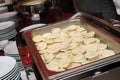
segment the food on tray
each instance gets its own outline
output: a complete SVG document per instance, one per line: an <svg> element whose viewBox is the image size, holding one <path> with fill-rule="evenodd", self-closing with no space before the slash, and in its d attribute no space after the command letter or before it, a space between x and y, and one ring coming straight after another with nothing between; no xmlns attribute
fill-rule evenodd
<svg viewBox="0 0 120 80"><path fill-rule="evenodd" d="M107 48L107 45L102 43L98 44L97 45L97 49L99 50L103 50Z"/></svg>
<svg viewBox="0 0 120 80"><path fill-rule="evenodd" d="M71 50L71 51L73 55L80 54L81 52L81 54L85 53L85 45L80 45L75 48Z"/></svg>
<svg viewBox="0 0 120 80"><path fill-rule="evenodd" d="M42 40L42 36L38 35L35 36L31 39L35 42L40 42Z"/></svg>
<svg viewBox="0 0 120 80"><path fill-rule="evenodd" d="M88 39L85 38L83 42L86 44L89 44L97 42L97 38L86 38Z"/></svg>
<svg viewBox="0 0 120 80"><path fill-rule="evenodd" d="M54 28L52 31L52 33L60 33L61 31L61 29L59 28Z"/></svg>
<svg viewBox="0 0 120 80"><path fill-rule="evenodd" d="M36 45L38 50L43 50L47 47L47 43L45 42L38 42Z"/></svg>
<svg viewBox="0 0 120 80"><path fill-rule="evenodd" d="M78 62L76 63L73 62L73 64L72 62L68 69L74 68L75 67L83 65L82 64Z"/></svg>
<svg viewBox="0 0 120 80"><path fill-rule="evenodd" d="M105 58L110 56L115 55L115 52L111 50L108 49L107 44L106 44L102 42L96 37L95 36L95 32L91 31L88 31L84 28L78 25L72 25L68 27L63 29L59 28L55 28L51 30L51 32L46 33L37 35L32 38L35 43L36 47L40 54L43 61L46 65L47 69L53 71L63 71L69 69L86 64L100 59Z"/></svg>
<svg viewBox="0 0 120 80"><path fill-rule="evenodd" d="M50 70L57 71L59 68L59 63L57 59L53 59L52 61L47 64L46 63L46 67Z"/></svg>
<svg viewBox="0 0 120 80"><path fill-rule="evenodd" d="M100 58L103 58L108 57L114 55L115 55L114 51L106 49L104 50L103 50L100 56Z"/></svg>
<svg viewBox="0 0 120 80"><path fill-rule="evenodd" d="M73 62L77 62L75 63L79 62L83 62L81 61L85 60L85 56L82 54L78 54L73 57Z"/></svg>
<svg viewBox="0 0 120 80"><path fill-rule="evenodd" d="M85 53L85 58L87 58L87 59L92 61L93 60L94 61L98 59L99 55L100 54L96 51L91 51L93 52L89 52Z"/></svg>
<svg viewBox="0 0 120 80"><path fill-rule="evenodd" d="M68 56L70 55L66 52L61 52L57 54L56 57L58 59L62 59L70 57Z"/></svg>
<svg viewBox="0 0 120 80"><path fill-rule="evenodd" d="M42 35L43 38L48 39L52 39L53 38L52 33L46 33Z"/></svg>
<svg viewBox="0 0 120 80"><path fill-rule="evenodd" d="M59 60L59 68L62 69L67 69L71 64L72 59L71 61L72 58L69 56L68 58L64 58Z"/></svg>
<svg viewBox="0 0 120 80"><path fill-rule="evenodd" d="M45 63L49 63L50 62L54 59L55 55L51 53L52 54L47 53L45 54L43 54L43 55L45 62Z"/></svg>
<svg viewBox="0 0 120 80"><path fill-rule="evenodd" d="M86 52L97 51L97 45L93 43L94 44L89 44L85 45L85 50Z"/></svg>
<svg viewBox="0 0 120 80"><path fill-rule="evenodd" d="M95 33L95 32L92 31L85 34L82 34L86 37L94 37Z"/></svg>

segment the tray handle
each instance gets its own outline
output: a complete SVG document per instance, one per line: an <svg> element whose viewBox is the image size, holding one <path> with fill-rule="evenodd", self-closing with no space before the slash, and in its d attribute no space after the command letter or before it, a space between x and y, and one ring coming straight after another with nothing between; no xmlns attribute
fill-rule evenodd
<svg viewBox="0 0 120 80"><path fill-rule="evenodd" d="M78 12L75 14L70 18L68 19L70 20L77 19L81 17L82 15L82 13L80 12Z"/></svg>

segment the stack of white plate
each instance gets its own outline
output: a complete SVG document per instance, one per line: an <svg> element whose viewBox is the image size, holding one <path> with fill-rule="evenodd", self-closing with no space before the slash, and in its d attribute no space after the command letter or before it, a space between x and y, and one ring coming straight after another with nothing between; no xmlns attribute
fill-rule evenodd
<svg viewBox="0 0 120 80"><path fill-rule="evenodd" d="M18 13L14 11L12 12L8 12L0 14L0 22L9 21L14 21L17 28L18 25L17 14Z"/></svg>
<svg viewBox="0 0 120 80"><path fill-rule="evenodd" d="M6 7L0 7L0 13L4 13L8 12L8 8Z"/></svg>
<svg viewBox="0 0 120 80"><path fill-rule="evenodd" d="M2 7L6 5L5 3L0 3L0 7Z"/></svg>
<svg viewBox="0 0 120 80"><path fill-rule="evenodd" d="M11 57L5 56L0 56L0 70L1 68L0 73L0 80L19 80L21 79L20 75L21 77L21 74L19 70L15 59Z"/></svg>
<svg viewBox="0 0 120 80"><path fill-rule="evenodd" d="M0 50L1 50L10 42L7 40L4 40L0 41Z"/></svg>
<svg viewBox="0 0 120 80"><path fill-rule="evenodd" d="M15 59L16 59L18 66L20 71L24 70L24 66L23 65L20 57L19 54L16 43L16 41L10 41L12 42L8 42L10 43L6 45L4 49L4 52L6 56L9 56L14 58Z"/></svg>
<svg viewBox="0 0 120 80"><path fill-rule="evenodd" d="M15 28L15 23L12 21L6 21L4 22L0 22L0 42L2 40L11 39L15 37L17 33L16 29Z"/></svg>

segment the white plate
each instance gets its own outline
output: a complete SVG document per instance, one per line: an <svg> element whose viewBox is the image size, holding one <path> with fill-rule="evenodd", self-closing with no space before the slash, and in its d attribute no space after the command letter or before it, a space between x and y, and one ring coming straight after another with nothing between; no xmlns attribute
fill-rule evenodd
<svg viewBox="0 0 120 80"><path fill-rule="evenodd" d="M1 42L0 40L0 45L3 45L8 43L10 41L6 40L2 40Z"/></svg>
<svg viewBox="0 0 120 80"><path fill-rule="evenodd" d="M18 50L16 43L16 41L14 41L5 46L4 51L6 54L18 54L19 53Z"/></svg>
<svg viewBox="0 0 120 80"><path fill-rule="evenodd" d="M6 7L0 7L0 13L4 13L8 12L8 8Z"/></svg>
<svg viewBox="0 0 120 80"><path fill-rule="evenodd" d="M18 66L12 73L1 78L3 80L14 80L20 72Z"/></svg>
<svg viewBox="0 0 120 80"><path fill-rule="evenodd" d="M15 22L11 21L6 21L4 22L0 22L0 34L8 33L9 32L14 29L15 29Z"/></svg>
<svg viewBox="0 0 120 80"><path fill-rule="evenodd" d="M0 14L0 19L8 18L14 16L16 16L17 12L13 11L15 12L8 12Z"/></svg>
<svg viewBox="0 0 120 80"><path fill-rule="evenodd" d="M7 36L16 34L16 30L14 28L13 30L3 34L0 34L0 38L6 37Z"/></svg>
<svg viewBox="0 0 120 80"><path fill-rule="evenodd" d="M17 26L18 26L17 13L18 12L13 11L15 12L8 12L0 14L0 22L9 21L14 21Z"/></svg>
<svg viewBox="0 0 120 80"><path fill-rule="evenodd" d="M14 58L7 56L0 56L0 70L1 68L0 73L0 77L1 77L7 74L8 73L14 68L16 64L16 60Z"/></svg>
<svg viewBox="0 0 120 80"><path fill-rule="evenodd" d="M3 3L0 3L0 7L5 6L7 4Z"/></svg>
<svg viewBox="0 0 120 80"><path fill-rule="evenodd" d="M7 21L5 22L1 22L0 25L0 30L3 30L7 28L12 27L15 23L12 21Z"/></svg>
<svg viewBox="0 0 120 80"><path fill-rule="evenodd" d="M0 40L2 40L9 39L7 40L14 38L16 36L17 32L14 28L11 32L1 35L0 33Z"/></svg>
<svg viewBox="0 0 120 80"><path fill-rule="evenodd" d="M0 50L1 50L10 42L7 40L4 40L0 41Z"/></svg>

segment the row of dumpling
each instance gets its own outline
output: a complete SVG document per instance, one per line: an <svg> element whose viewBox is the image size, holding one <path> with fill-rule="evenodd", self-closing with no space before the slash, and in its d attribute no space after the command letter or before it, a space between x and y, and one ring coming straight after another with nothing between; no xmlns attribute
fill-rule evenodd
<svg viewBox="0 0 120 80"><path fill-rule="evenodd" d="M62 71L75 67L92 62L100 59L103 58L114 55L115 54L114 51L110 50L107 48L107 44L101 42L100 39L96 38L95 36L95 32L91 31L88 32L86 29L78 25L72 25L65 28L63 29L59 28L55 28L48 33L45 33L41 35L37 35L32 38L35 43L36 47L40 54L43 60L46 65L46 66L49 70L56 71Z"/></svg>

